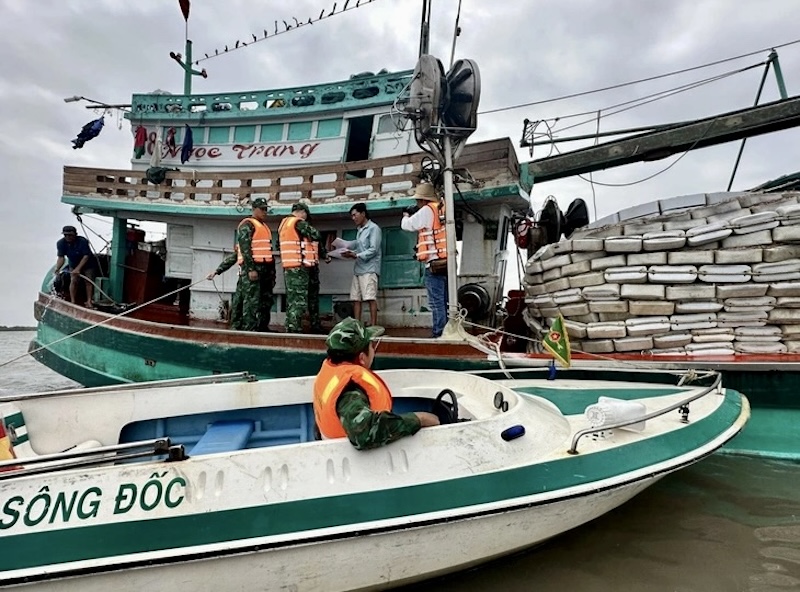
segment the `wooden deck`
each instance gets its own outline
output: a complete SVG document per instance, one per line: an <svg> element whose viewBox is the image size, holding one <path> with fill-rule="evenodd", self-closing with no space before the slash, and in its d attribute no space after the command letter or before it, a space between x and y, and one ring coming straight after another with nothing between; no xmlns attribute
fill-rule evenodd
<svg viewBox="0 0 800 592"><path fill-rule="evenodd" d="M144 170L101 169L64 166L63 196L103 197L112 200L143 200L153 203L204 205L223 205L246 202L258 196L288 204L302 198L312 205L346 201L407 198L419 178L423 153L419 152L413 154L363 161L281 169L221 172L185 171L169 171L164 182L157 185L148 182ZM468 145L457 162L456 168L470 171L459 181L475 190L519 184L520 169L513 145L507 137Z"/></svg>

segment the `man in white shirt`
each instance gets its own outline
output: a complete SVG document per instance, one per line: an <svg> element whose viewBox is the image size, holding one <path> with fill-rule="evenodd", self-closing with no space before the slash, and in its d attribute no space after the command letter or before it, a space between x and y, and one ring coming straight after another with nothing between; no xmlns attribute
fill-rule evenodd
<svg viewBox="0 0 800 592"><path fill-rule="evenodd" d="M440 204L433 186L425 181L416 186L415 197L418 208L416 213L404 212L400 227L404 230L418 233L416 258L425 263L425 282L428 298L428 304L432 314L432 337L440 337L447 321L447 304L448 290L447 267L447 245L445 224L443 219L444 209Z"/></svg>

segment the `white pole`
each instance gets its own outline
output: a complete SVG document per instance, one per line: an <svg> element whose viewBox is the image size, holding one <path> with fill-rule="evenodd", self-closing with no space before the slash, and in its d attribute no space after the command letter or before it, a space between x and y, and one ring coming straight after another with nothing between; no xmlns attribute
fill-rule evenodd
<svg viewBox="0 0 800 592"><path fill-rule="evenodd" d="M452 141L449 136L445 134L444 141L445 166L444 173L445 217L445 223L447 244L448 316L451 320L456 318L458 313L457 290L457 248L456 231L454 214L453 179L453 158Z"/></svg>

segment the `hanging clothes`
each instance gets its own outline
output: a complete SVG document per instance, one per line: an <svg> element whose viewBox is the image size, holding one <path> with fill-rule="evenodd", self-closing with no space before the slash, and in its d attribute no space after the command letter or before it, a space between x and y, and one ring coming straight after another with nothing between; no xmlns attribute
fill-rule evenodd
<svg viewBox="0 0 800 592"><path fill-rule="evenodd" d="M190 159L193 148L193 140L192 131L189 125L186 123L184 138L181 151L181 163L184 164Z"/></svg>
<svg viewBox="0 0 800 592"><path fill-rule="evenodd" d="M171 149L175 149L176 147L175 135L176 131L174 127L170 127L167 132L165 144Z"/></svg>
<svg viewBox="0 0 800 592"><path fill-rule="evenodd" d="M144 155L145 151L146 144L147 138L147 129L143 126L139 125L135 130L134 151L134 158L139 159Z"/></svg>
<svg viewBox="0 0 800 592"><path fill-rule="evenodd" d="M83 147L86 142L96 137L104 127L104 115L99 118L89 122L83 126L76 138L72 141L73 145L73 149L79 149Z"/></svg>
<svg viewBox="0 0 800 592"><path fill-rule="evenodd" d="M161 137L162 131L160 125L157 129L150 161L150 167L161 167L162 146L163 148L162 135Z"/></svg>

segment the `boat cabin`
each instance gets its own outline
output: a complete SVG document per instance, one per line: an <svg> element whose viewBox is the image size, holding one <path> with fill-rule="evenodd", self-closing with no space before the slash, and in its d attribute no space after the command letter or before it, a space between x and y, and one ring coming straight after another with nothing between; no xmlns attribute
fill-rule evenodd
<svg viewBox="0 0 800 592"><path fill-rule="evenodd" d="M233 250L237 224L251 212L250 201L260 196L269 199L269 222L276 241L278 225L300 199L310 206L311 219L328 246L334 238L354 239L356 231L348 212L355 203L364 202L372 219L381 227L383 239L379 295L379 322L385 326L421 330L432 325L426 302L423 266L413 258L417 235L400 230L403 207L414 205L413 192L421 173L432 164L413 139L413 129L398 108L411 81L411 72L360 73L342 82L282 89L206 95L134 94L129 114L133 138L145 136L144 151L134 152L129 170L65 167L62 202L74 206L74 212L108 215L114 222L108 269L99 282L98 307L110 306L112 310L150 302L185 285L192 287L133 312L136 318L180 324L204 324L224 328L227 308L237 280L237 266L211 281L201 281ZM506 246L512 212L528 210L528 187L522 184L513 144L507 138L467 145L456 162L455 212L459 244L459 283L468 299L473 320L492 322L496 303L501 300L506 270ZM321 264L320 310L326 327L348 314L353 261L336 260ZM277 328L283 325L285 304L280 258L272 320ZM153 243L132 224L161 223L167 239Z"/></svg>

